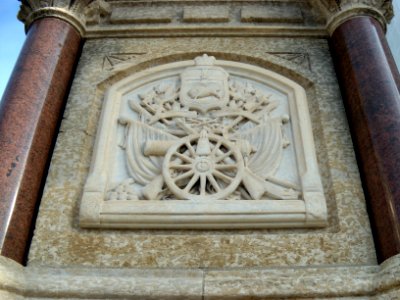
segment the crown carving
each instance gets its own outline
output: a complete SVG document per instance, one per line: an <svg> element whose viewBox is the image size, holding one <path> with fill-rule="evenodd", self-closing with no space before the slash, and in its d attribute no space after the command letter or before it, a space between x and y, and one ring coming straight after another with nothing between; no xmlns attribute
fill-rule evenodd
<svg viewBox="0 0 400 300"><path fill-rule="evenodd" d="M194 59L195 63L195 65L200 66L210 66L214 65L215 60L216 60L214 56L208 56L207 54L203 54L202 56L197 57Z"/></svg>
<svg viewBox="0 0 400 300"><path fill-rule="evenodd" d="M77 29L83 37L87 24L99 23L101 18L108 16L111 12L111 7L106 1L102 0L20 0L21 2L20 10L17 17L21 21L25 24L26 30L37 19L45 17L54 17L65 20Z"/></svg>

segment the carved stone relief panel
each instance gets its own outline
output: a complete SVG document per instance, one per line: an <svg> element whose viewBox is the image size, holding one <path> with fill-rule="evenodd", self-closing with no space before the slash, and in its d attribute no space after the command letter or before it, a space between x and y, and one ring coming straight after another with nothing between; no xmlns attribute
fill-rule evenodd
<svg viewBox="0 0 400 300"><path fill-rule="evenodd" d="M81 207L80 224L85 227L156 228L216 228L295 227L323 226L326 222L326 205L317 165L306 96L303 88L290 80L270 71L250 65L227 61L218 61L206 54L193 60L159 66L131 76L112 86L106 94L93 157L92 167L84 189Z"/></svg>

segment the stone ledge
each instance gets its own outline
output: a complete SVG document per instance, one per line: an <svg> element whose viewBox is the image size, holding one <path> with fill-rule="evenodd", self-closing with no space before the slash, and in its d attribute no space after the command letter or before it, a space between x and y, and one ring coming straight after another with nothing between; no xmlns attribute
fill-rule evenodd
<svg viewBox="0 0 400 300"><path fill-rule="evenodd" d="M106 27L97 26L90 29L86 34L86 38L90 39L105 38L112 38L165 37L254 37L301 37L328 38L328 33L324 26L301 26L293 24L290 26L282 26L277 24L271 25L267 25L261 24L257 26L250 23L245 23L234 25L230 25L230 23L211 23L198 25L193 23L187 23L179 26L174 23L167 23L160 27L155 24L151 26L141 24L135 27L125 24L120 24L117 26L104 26Z"/></svg>
<svg viewBox="0 0 400 300"><path fill-rule="evenodd" d="M121 35L125 30L132 31L139 25L141 29L150 27L155 24L174 24L167 31L178 31L188 23L198 23L197 30L201 28L208 23L228 23L233 31L250 23L254 25L265 25L273 27L279 24L286 30L293 31L290 36L296 36L299 29L322 28L326 33L346 18L358 15L369 15L377 19L385 27L394 14L391 1L359 0L273 1L254 0L250 1L238 0L217 0L207 3L207 6L202 6L200 2L189 0L121 1L92 0L88 1L74 1L68 0L55 2L49 1L30 0L23 3L18 18L29 28L30 24L37 19L50 16L60 18L68 22L73 26L85 37L108 37L108 32L112 32L110 36ZM162 30L158 30L158 36L170 36ZM293 24L297 25L297 30L292 29ZM198 35L205 34L201 31ZM277 28L276 33L281 32ZM179 31L175 35L180 35Z"/></svg>
<svg viewBox="0 0 400 300"><path fill-rule="evenodd" d="M120 299L126 297L133 299L220 299L246 299L250 296L254 298L287 297L302 297L324 299L335 297L339 299L343 297L365 297L365 299L395 299L390 297L400 291L400 255L387 260L380 266L335 266L285 267L234 269L126 269L73 267L63 268L33 267L24 267L4 257L0 257L0 295L7 295L8 299L32 299L36 297L46 298L69 299L73 298L90 299L95 298Z"/></svg>

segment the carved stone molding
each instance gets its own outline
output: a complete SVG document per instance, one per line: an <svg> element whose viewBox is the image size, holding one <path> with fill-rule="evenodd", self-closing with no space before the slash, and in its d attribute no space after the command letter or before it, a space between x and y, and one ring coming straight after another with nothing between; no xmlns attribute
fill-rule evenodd
<svg viewBox="0 0 400 300"><path fill-rule="evenodd" d="M341 24L349 19L359 16L370 16L378 20L384 29L386 31L386 24L393 18L393 11L392 0L321 0L313 2L321 7L327 21L327 29L330 34Z"/></svg>
<svg viewBox="0 0 400 300"><path fill-rule="evenodd" d="M139 56L146 54L146 52L131 52L129 53L111 53L107 55L104 56L103 61L103 69L109 70L114 68L116 66L124 63L129 62L133 59Z"/></svg>
<svg viewBox="0 0 400 300"><path fill-rule="evenodd" d="M21 0L21 6L18 15L18 19L24 23L27 30L34 21L41 18L50 17L55 17L66 21L76 28L82 36L85 34L86 24L94 24L99 23L101 18L111 14L110 5L103 0Z"/></svg>
<svg viewBox="0 0 400 300"><path fill-rule="evenodd" d="M308 69L311 70L311 66L310 59L308 53L296 52L266 52L266 53L295 64Z"/></svg>
<svg viewBox="0 0 400 300"><path fill-rule="evenodd" d="M173 299L177 300L186 299L227 299L226 295L233 299L302 299L306 297L318 295L318 299L398 299L400 282L400 254L389 259L380 265L337 265L339 264L311 266L254 266L246 268L200 268L186 269L166 267L160 268L123 268L95 267L82 265L62 266L30 265L23 267L8 259L0 256L0 294L3 299L38 299L35 295L40 295L41 299L98 299L104 295L109 299ZM305 283L310 283L305 287Z"/></svg>
<svg viewBox="0 0 400 300"><path fill-rule="evenodd" d="M93 164L85 186L81 206L80 224L84 227L150 228L215 228L318 227L326 225L327 214L324 194L317 165L305 91L302 87L282 76L254 66L228 61L218 61L213 57L204 55L193 60L164 65L133 74L112 86L105 95L102 117L99 122L97 141L93 154Z"/></svg>
<svg viewBox="0 0 400 300"><path fill-rule="evenodd" d="M323 0L293 1L288 0L279 2L256 0L251 1L233 0L229 1L217 0L204 6L195 5L192 0L120 1L96 0L21 0L22 4L18 18L25 23L27 28L36 19L46 17L56 17L67 21L75 27L83 35L88 38L111 36L156 36L209 35L275 35L279 36L308 35L321 36L326 35L326 29L331 33L339 25L348 19L356 16L365 15L371 16L378 20L384 28L393 16L392 0Z"/></svg>

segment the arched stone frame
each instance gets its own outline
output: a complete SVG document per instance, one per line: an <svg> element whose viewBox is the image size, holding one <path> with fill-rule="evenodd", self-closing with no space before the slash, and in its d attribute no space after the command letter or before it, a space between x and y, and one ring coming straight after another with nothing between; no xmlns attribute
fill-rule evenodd
<svg viewBox="0 0 400 300"><path fill-rule="evenodd" d="M215 65L224 69L232 76L237 76L267 85L287 97L293 146L296 159L296 167L300 178L301 198L288 200L215 200L211 203L192 202L183 200L163 201L123 200L105 201L106 194L109 189L110 171L114 162L114 155L118 142L118 120L124 96L147 84L179 75L185 69L194 65L194 60L188 60L156 66L128 76L112 85L106 92L94 150L91 169L84 189L80 214L80 223L82 227L127 228L265 228L296 227L320 227L326 225L327 220L326 205L315 154L315 150L305 90L299 84L277 73L253 65L223 60L216 60Z"/></svg>

